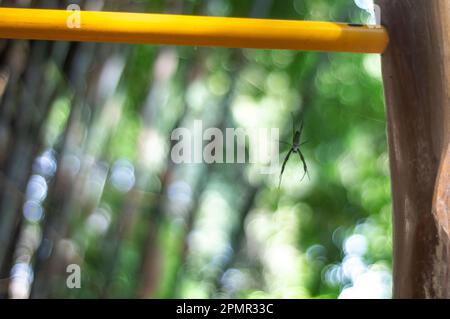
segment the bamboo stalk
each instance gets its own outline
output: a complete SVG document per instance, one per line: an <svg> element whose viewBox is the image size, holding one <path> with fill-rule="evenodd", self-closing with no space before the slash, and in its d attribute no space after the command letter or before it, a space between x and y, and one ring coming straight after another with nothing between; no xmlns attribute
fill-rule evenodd
<svg viewBox="0 0 450 319"><path fill-rule="evenodd" d="M33 9L0 8L0 38L67 41L139 43L152 44L231 47L236 48L249 48L282 49L339 52L372 53L383 53L388 43L388 34L383 26L350 25L342 23L326 22L278 20L175 15L110 12L76 11Z"/></svg>
<svg viewBox="0 0 450 319"><path fill-rule="evenodd" d="M393 208L393 297L402 299L409 298L417 298L446 299L450 297L450 122L450 2L446 0L378 0L382 13L382 21L390 28L391 44L382 58L382 64L387 117Z"/></svg>

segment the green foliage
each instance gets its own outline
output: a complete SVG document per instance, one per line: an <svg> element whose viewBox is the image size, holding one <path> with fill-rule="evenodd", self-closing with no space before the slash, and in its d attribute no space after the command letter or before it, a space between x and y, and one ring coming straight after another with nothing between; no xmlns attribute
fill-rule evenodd
<svg viewBox="0 0 450 319"><path fill-rule="evenodd" d="M242 66L233 67L233 50L174 48L180 58L178 71L169 82L172 97L163 105L156 105L157 114L162 118L181 107L187 107L187 116L203 118L218 106L230 108L233 126L245 126L252 122L244 114L257 116L259 122L279 126L285 134L284 140L291 140L291 110L305 120L304 138L309 141L304 150L310 168L311 180L300 181L300 163L294 160L288 164L285 180L280 191L275 187L277 176L271 176L257 185L258 191L254 203L244 219L238 205L247 189L235 193L235 169L215 164L213 175L209 174L199 198L194 198L193 225L185 224L168 205L164 210L165 218L158 219L159 271L159 283L152 295L156 297L212 297L229 296L243 298L257 297L336 298L343 288L352 284L351 267L346 264L345 241L355 235L362 235L367 244L367 250L357 257L370 269L390 271L391 253L390 189L387 165L386 140L379 57L370 55L311 53L287 51L244 50ZM144 106L148 91L157 84L150 74L159 51L155 47L135 46L130 51L120 90L127 96L121 120L110 146L112 156L137 159L137 141L142 124L139 114ZM268 17L297 19L301 18L331 20L341 17L365 17L348 1L296 1L290 2L274 2ZM137 263L141 257L131 243L123 243L121 258L117 266L112 296L134 296L127 283L133 281L139 286ZM233 10L244 16L251 9L237 6L246 2L215 1L207 7L211 14L230 14ZM155 214L154 207L143 215L138 214L138 223L156 222L148 213ZM120 209L105 189L103 198L113 211ZM233 235L238 228L243 228L241 238L233 243ZM193 168L176 168L175 174L185 174ZM221 101L232 90L233 100ZM166 127L158 126L159 130L171 132L166 120ZM90 268L95 261L87 258L86 263ZM384 294L389 297L389 282Z"/></svg>
<svg viewBox="0 0 450 319"><path fill-rule="evenodd" d="M226 297L249 298L337 298L341 293L355 297L369 294L374 281L364 281L366 277L377 278L378 296L389 297L391 262L391 205L385 122L379 56L371 55L312 53L287 51L165 47L143 45L121 46L116 47L126 63L113 99L118 106L118 123L107 132L107 143L94 161L107 163L108 171L98 198L91 203L75 191L67 212L78 217L70 219L68 238L76 247L77 260L83 269L82 290L66 290L62 276L53 294L62 297L130 297L191 298ZM304 137L308 142L303 149L312 179L300 181L301 165L297 157L288 163L280 190L277 174L255 177L253 165L173 165L170 160L170 135L175 126L191 127L193 120L202 119L212 127L278 127L282 133L282 140L290 141L292 132L291 111L305 122ZM340 20L358 23L367 16L350 1L312 0L273 1L265 17L284 19ZM186 1L184 13L248 16L259 1L192 1ZM69 113L70 99L62 95L53 104L45 133L49 145L58 149ZM142 10L164 11L170 1L150 1L143 3ZM88 194L96 181L91 170L84 177ZM105 127L91 127L86 123L89 130L106 131Z"/></svg>

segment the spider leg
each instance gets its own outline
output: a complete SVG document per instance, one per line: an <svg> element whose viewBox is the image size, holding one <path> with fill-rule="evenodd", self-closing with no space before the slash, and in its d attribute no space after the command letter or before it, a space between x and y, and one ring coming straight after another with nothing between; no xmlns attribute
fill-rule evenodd
<svg viewBox="0 0 450 319"><path fill-rule="evenodd" d="M278 142L283 144L291 146L291 143L286 142L281 140L278 140Z"/></svg>
<svg viewBox="0 0 450 319"><path fill-rule="evenodd" d="M292 154L293 150L292 148L291 148L286 156L282 165L279 181L279 187L280 189L283 174L285 169L286 164L289 159L291 154Z"/></svg>
<svg viewBox="0 0 450 319"><path fill-rule="evenodd" d="M303 155L299 149L298 152L298 153L303 164L304 171L304 175L302 176L301 181L304 179L305 175L307 175L309 180L310 180L310 176L309 175L307 166L306 161Z"/></svg>

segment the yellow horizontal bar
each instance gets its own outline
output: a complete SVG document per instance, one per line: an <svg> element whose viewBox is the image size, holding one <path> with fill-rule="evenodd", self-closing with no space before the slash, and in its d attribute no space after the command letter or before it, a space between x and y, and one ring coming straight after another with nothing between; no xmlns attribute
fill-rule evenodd
<svg viewBox="0 0 450 319"><path fill-rule="evenodd" d="M305 21L271 20L263 19L214 17L133 13L81 11L77 17L74 11L33 9L0 8L0 38L97 42L111 42L201 46L214 46L240 48L258 48L367 53L382 53L388 45L388 34L383 26L358 26L341 23ZM77 21L79 16L80 28L72 28Z"/></svg>

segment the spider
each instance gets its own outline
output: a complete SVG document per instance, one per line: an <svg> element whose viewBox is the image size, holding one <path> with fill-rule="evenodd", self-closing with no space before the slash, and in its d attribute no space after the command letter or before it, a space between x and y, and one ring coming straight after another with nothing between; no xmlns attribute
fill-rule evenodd
<svg viewBox="0 0 450 319"><path fill-rule="evenodd" d="M286 144L290 146L290 149L286 156L282 165L280 176L279 184L279 188L281 186L282 178L285 168L286 164L290 157L292 153L296 153L299 154L300 160L302 161L303 165L304 173L301 179L301 182L307 174L309 180L310 179L307 166L306 161L300 149L301 146L307 143L307 141L301 143L301 137L303 129L303 119L302 121L299 130L296 130L295 125L294 115L291 113L293 124L293 137L292 144L286 142L280 141L281 143Z"/></svg>

